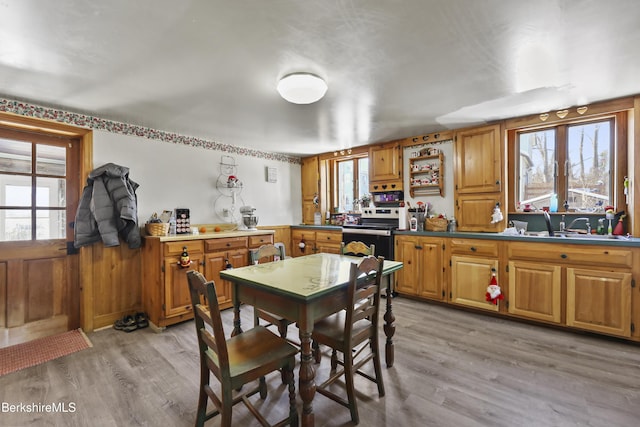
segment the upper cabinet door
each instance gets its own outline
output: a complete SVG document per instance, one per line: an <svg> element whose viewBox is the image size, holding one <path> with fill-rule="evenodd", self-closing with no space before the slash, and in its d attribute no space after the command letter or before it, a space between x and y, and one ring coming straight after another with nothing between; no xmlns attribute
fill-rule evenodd
<svg viewBox="0 0 640 427"><path fill-rule="evenodd" d="M402 180L402 153L399 141L395 141L390 143L374 146L370 148L369 154L370 182Z"/></svg>
<svg viewBox="0 0 640 427"><path fill-rule="evenodd" d="M312 200L319 195L319 160L318 156L302 158L301 174L302 184L302 196L303 200Z"/></svg>
<svg viewBox="0 0 640 427"><path fill-rule="evenodd" d="M470 193L477 193L498 192L502 191L503 176L502 171L503 157L501 148L500 125L494 125L479 128L457 131L454 145L455 189L459 194Z"/></svg>

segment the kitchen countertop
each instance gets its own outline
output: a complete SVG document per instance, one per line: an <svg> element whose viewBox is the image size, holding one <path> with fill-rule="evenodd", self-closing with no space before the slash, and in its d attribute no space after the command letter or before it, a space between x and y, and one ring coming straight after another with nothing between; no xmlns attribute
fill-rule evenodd
<svg viewBox="0 0 640 427"><path fill-rule="evenodd" d="M260 229L258 230L239 230L231 231L209 232L198 234L181 234L162 236L144 236L145 239L158 239L162 242L180 241L189 240L201 240L223 238L228 238L269 234L274 234L275 230Z"/></svg>
<svg viewBox="0 0 640 427"><path fill-rule="evenodd" d="M601 238L575 237L564 237L532 236L533 235L524 236L508 235L500 233L462 232L431 232L427 231L419 232L413 232L408 231L394 231L394 235L415 235L429 237L468 238L475 239L494 240L517 241L541 243L564 244L592 245L626 247L640 247L640 238L616 239L607 239L600 235Z"/></svg>
<svg viewBox="0 0 640 427"><path fill-rule="evenodd" d="M292 225L291 228L296 228L313 229L318 230L337 231L342 231L342 226L330 225L310 225L300 224L298 225Z"/></svg>

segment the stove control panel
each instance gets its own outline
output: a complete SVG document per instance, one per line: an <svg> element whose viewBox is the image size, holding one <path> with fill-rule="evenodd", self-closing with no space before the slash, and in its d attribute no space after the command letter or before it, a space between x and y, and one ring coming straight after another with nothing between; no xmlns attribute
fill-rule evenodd
<svg viewBox="0 0 640 427"><path fill-rule="evenodd" d="M362 214L362 218L395 219L399 218L400 214L400 208L395 207L393 208L378 208L374 207L372 208L364 208Z"/></svg>

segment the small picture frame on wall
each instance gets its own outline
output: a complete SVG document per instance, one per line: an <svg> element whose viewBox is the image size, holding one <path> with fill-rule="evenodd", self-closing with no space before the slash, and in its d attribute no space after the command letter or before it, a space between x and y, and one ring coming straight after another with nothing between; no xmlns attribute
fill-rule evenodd
<svg viewBox="0 0 640 427"><path fill-rule="evenodd" d="M273 167L266 167L266 181L272 183L276 183L277 181L277 168Z"/></svg>

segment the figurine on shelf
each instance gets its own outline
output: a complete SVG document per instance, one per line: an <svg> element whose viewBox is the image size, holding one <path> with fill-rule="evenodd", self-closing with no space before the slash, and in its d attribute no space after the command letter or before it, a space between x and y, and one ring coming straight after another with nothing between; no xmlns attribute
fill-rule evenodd
<svg viewBox="0 0 640 427"><path fill-rule="evenodd" d="M190 267L191 263L190 257L187 251L187 247L185 245L183 248L179 263L180 267L185 268Z"/></svg>

